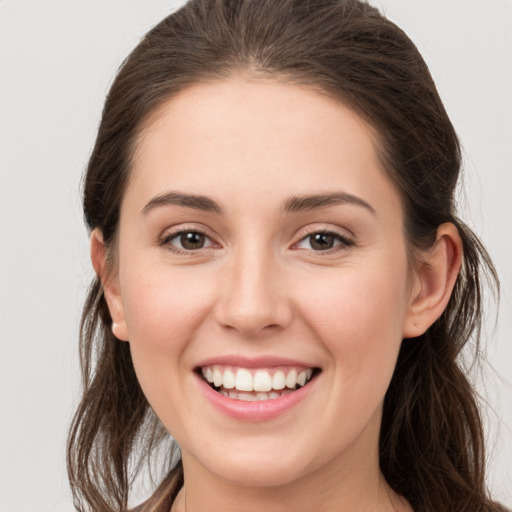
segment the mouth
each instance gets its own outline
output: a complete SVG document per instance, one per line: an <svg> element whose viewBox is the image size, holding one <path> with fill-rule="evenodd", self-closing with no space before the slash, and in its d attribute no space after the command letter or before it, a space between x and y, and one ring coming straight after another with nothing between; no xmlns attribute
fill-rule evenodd
<svg viewBox="0 0 512 512"><path fill-rule="evenodd" d="M307 386L320 372L320 368L296 366L283 366L267 368L248 368L218 364L197 367L195 370L199 377L215 391L228 398L239 401L252 402L274 400L294 392L303 387Z"/></svg>

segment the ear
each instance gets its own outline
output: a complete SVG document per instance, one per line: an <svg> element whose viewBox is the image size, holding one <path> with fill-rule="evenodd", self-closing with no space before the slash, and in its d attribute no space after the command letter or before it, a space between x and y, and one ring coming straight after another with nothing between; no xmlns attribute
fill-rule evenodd
<svg viewBox="0 0 512 512"><path fill-rule="evenodd" d="M124 309L119 288L118 280L116 276L109 275L106 259L106 251L102 233L97 227L91 234L91 241L90 254L93 267L102 284L106 300L112 320L112 332L119 340L128 341L128 334L125 320Z"/></svg>
<svg viewBox="0 0 512 512"><path fill-rule="evenodd" d="M404 322L403 337L408 338L420 336L441 316L447 305L461 267L462 255L462 242L456 226L451 223L444 223L438 227L435 244L422 254L422 259L417 264L411 288L411 296L408 311Z"/></svg>

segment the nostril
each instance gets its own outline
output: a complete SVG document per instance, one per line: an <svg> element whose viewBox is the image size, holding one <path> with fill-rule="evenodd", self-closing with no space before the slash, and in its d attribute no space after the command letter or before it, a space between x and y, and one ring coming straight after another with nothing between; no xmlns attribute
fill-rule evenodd
<svg viewBox="0 0 512 512"><path fill-rule="evenodd" d="M222 323L223 327L229 330L235 331L245 337L255 337L263 333L267 333L270 331L277 331L283 328L283 326L275 322L269 323L267 318L258 318L254 316L238 316L229 318L228 321Z"/></svg>

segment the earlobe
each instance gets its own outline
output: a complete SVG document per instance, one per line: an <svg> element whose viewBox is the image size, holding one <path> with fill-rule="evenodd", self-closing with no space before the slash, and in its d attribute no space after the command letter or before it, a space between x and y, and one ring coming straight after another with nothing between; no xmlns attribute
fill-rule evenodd
<svg viewBox="0 0 512 512"><path fill-rule="evenodd" d="M124 309L117 279L115 276L110 275L106 258L106 250L101 231L97 228L92 231L91 236L90 256L93 267L102 284L106 301L112 320L112 324L111 328L114 335L119 339L123 341L128 341L128 334L125 320Z"/></svg>
<svg viewBox="0 0 512 512"><path fill-rule="evenodd" d="M435 244L430 249L422 253L422 259L418 263L414 278L415 284L411 295L407 314L404 322L403 337L410 338L422 335L441 315L447 306L461 266L462 256L462 243L456 226L451 223L444 223L438 227Z"/></svg>

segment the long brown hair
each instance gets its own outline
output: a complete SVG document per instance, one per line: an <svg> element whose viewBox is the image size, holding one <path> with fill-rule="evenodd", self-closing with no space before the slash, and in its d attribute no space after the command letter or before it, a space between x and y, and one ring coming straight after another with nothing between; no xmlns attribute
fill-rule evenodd
<svg viewBox="0 0 512 512"><path fill-rule="evenodd" d="M380 438L380 466L391 488L408 499L416 511L448 510L469 512L500 510L487 496L484 477L484 438L475 394L460 361L461 350L469 341L478 356L483 284L485 277L497 287L497 276L484 246L455 213L454 192L461 166L459 142L423 58L405 33L368 4L357 0L193 0L153 28L124 62L107 96L99 131L84 180L84 210L88 229L100 228L109 252L114 253L120 207L139 133L155 108L189 85L214 79L224 80L240 72L308 86L349 106L374 127L379 136L379 155L388 173L400 192L405 212L405 232L410 249L429 247L441 222L455 223L463 242L463 265L446 311L422 337L403 341L394 375L386 395ZM77 510L108 511L127 509L130 486L141 465L168 436L150 408L139 385L132 364L129 344L118 342L111 332L111 319L99 279L93 281L83 312L81 331L81 357L84 391L68 439L68 470ZM143 510L167 510L184 479L180 460L169 455L161 484Z"/></svg>

